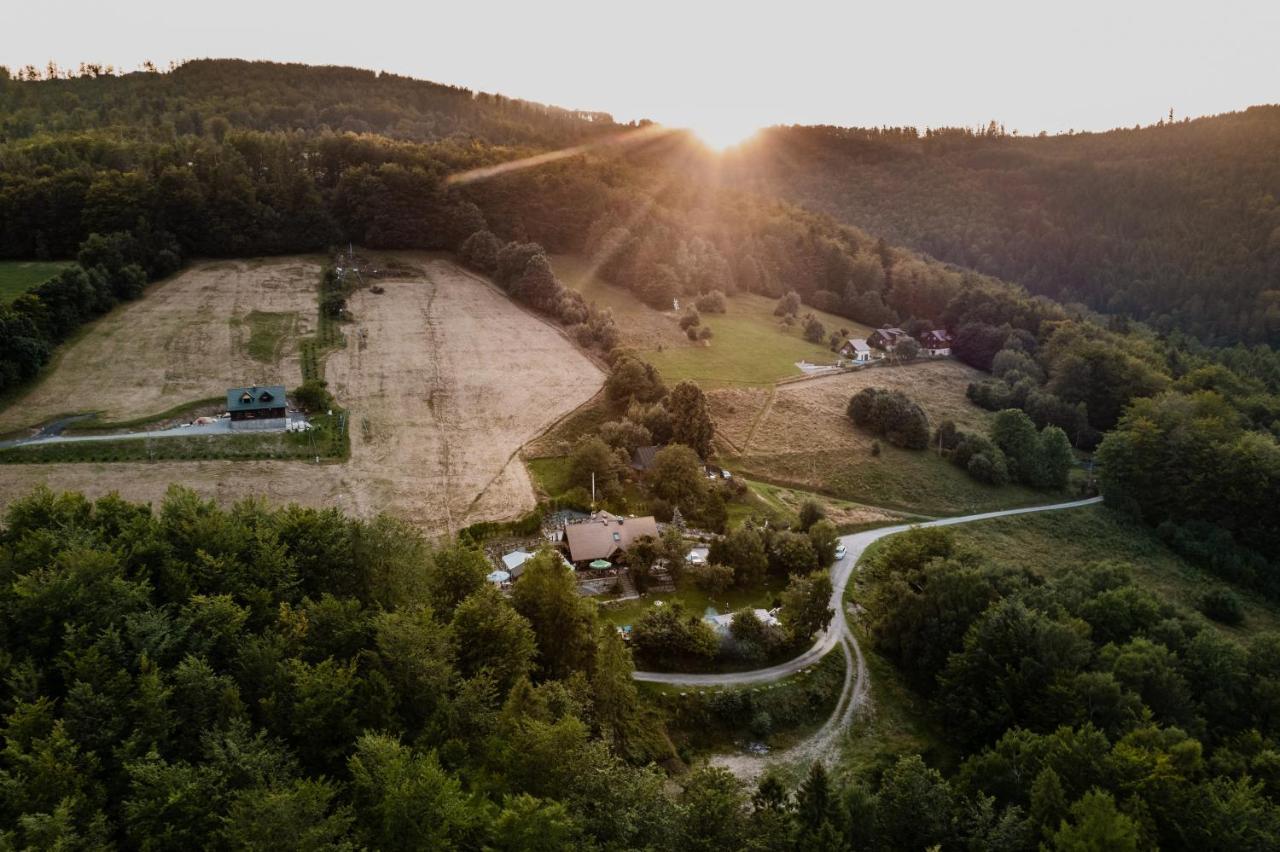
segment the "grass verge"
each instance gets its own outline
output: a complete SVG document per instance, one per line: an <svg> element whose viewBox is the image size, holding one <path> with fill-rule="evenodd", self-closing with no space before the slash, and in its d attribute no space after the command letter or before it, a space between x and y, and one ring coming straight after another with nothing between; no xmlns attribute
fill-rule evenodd
<svg viewBox="0 0 1280 852"><path fill-rule="evenodd" d="M837 650L828 654L809 670L777 682L750 687L726 688L703 688L641 683L639 687L643 694L666 715L673 742L686 762L701 753L726 750L747 742L762 742L771 749L785 748L812 727L826 720L833 710L844 681L844 661L842 653Z"/></svg>
<svg viewBox="0 0 1280 852"><path fill-rule="evenodd" d="M307 459L342 460L349 456L349 439L344 412L336 412L333 416L323 415L312 418L313 430L301 433L236 433L221 435L62 442L23 445L0 450L0 464L29 464L34 463L176 461L219 459L228 460Z"/></svg>

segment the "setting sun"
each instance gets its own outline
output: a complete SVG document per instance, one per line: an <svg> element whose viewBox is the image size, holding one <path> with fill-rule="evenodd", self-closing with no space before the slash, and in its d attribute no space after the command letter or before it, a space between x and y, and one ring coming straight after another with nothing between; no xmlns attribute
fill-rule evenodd
<svg viewBox="0 0 1280 852"><path fill-rule="evenodd" d="M723 151L744 142L756 134L760 129L760 123L735 115L712 115L691 123L689 130L706 145L716 151Z"/></svg>

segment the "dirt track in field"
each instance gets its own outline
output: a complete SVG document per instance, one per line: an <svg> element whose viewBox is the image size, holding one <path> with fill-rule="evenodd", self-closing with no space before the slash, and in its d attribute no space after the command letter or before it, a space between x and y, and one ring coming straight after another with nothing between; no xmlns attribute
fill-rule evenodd
<svg viewBox="0 0 1280 852"><path fill-rule="evenodd" d="M386 510L433 533L449 532L479 520L512 518L534 505L533 489L524 466L515 455L521 445L598 391L604 374L553 327L525 312L492 286L444 260L406 254L425 274L378 282L385 292L358 291L349 304L356 321L344 326L349 345L329 356L326 375L331 389L350 412L351 458L348 463L319 465L279 462L194 462L0 466L0 503L43 483L57 490L74 489L96 496L115 490L130 499L157 502L172 481L224 502L259 494L274 502L341 507L364 518ZM85 403L57 408L105 408L104 377L60 377L70 365L87 363L75 349L85 345L125 370L140 356L134 348L97 340L97 328L67 352L55 373L41 387L83 388ZM308 261L296 259L257 265L260 275L272 276L279 265L306 265ZM238 310L293 310L278 303L238 302ZM137 395L143 413L165 407L159 395ZM229 362L214 392L241 381ZM312 265L306 305L313 312L317 266ZM199 324L207 302L191 298L192 321ZM284 366L295 374L281 377L290 387L298 381L296 360ZM196 391L172 400L168 406L209 393ZM249 266L230 275L251 276L255 266ZM183 311L170 306L167 323ZM140 414L130 407L118 416ZM241 293L253 289L237 282Z"/></svg>

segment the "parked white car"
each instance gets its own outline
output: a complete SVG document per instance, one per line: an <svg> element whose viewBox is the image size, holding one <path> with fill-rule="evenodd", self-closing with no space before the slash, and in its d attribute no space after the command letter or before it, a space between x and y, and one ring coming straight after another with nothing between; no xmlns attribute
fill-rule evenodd
<svg viewBox="0 0 1280 852"><path fill-rule="evenodd" d="M842 543L837 546L835 553L835 558L838 560L843 559L846 555L847 551L845 545Z"/></svg>

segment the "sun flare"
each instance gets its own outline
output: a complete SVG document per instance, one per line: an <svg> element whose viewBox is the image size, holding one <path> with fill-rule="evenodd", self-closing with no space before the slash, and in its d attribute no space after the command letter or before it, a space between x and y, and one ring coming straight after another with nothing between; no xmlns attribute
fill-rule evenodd
<svg viewBox="0 0 1280 852"><path fill-rule="evenodd" d="M691 123L689 130L710 149L720 152L745 142L756 134L761 128L760 123L733 115L713 115Z"/></svg>

